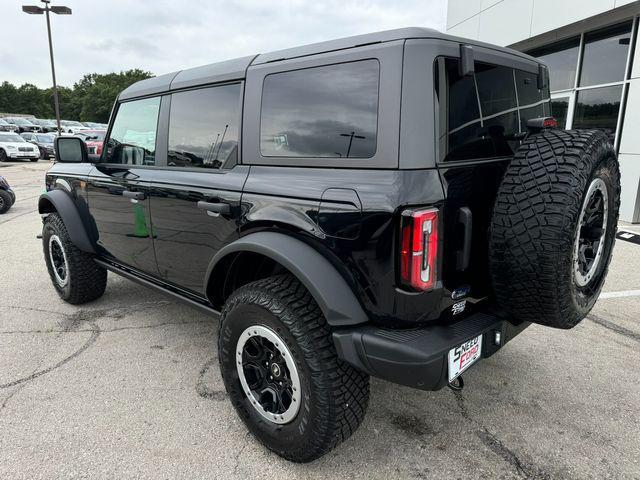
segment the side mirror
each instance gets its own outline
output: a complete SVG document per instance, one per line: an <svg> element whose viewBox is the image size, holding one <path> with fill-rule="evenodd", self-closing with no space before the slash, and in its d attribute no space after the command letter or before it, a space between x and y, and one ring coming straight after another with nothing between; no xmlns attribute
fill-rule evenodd
<svg viewBox="0 0 640 480"><path fill-rule="evenodd" d="M56 162L67 163L88 163L88 154L86 144L79 137L57 137L55 140L55 156Z"/></svg>

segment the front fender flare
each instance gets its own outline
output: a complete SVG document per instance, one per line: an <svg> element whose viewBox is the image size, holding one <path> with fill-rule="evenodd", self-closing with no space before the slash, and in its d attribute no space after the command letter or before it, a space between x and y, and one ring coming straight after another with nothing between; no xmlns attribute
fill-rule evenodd
<svg viewBox="0 0 640 480"><path fill-rule="evenodd" d="M227 255L238 252L251 252L264 255L279 263L296 277L309 291L322 311L329 324L333 326L340 326L360 324L368 322L368 318L352 290L343 277L327 259L312 247L302 241L290 236L272 232L258 232L243 237L224 247L216 254L209 265L205 279L204 290L206 291L210 277L216 265Z"/></svg>
<svg viewBox="0 0 640 480"><path fill-rule="evenodd" d="M38 206L38 210L40 214L44 214L51 213L55 210L60 216L74 245L81 250L90 253L95 253L95 248L88 235L80 214L74 201L68 193L62 190L53 190L44 193L39 197Z"/></svg>

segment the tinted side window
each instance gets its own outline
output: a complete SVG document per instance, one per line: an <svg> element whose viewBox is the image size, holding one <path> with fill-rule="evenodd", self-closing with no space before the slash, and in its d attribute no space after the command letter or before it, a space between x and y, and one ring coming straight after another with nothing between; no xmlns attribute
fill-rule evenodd
<svg viewBox="0 0 640 480"><path fill-rule="evenodd" d="M169 127L168 166L215 168L235 163L237 158L241 84L233 84L176 93L172 94Z"/></svg>
<svg viewBox="0 0 640 480"><path fill-rule="evenodd" d="M111 163L137 165L155 165L155 151L156 135L160 102L160 97L150 98L127 102L120 104L116 116L107 145L104 162Z"/></svg>
<svg viewBox="0 0 640 480"><path fill-rule="evenodd" d="M370 158L375 154L377 137L379 73L378 60L365 60L350 63L318 67L269 75L264 79L260 131L260 149L263 156L292 157L332 157Z"/></svg>
<svg viewBox="0 0 640 480"><path fill-rule="evenodd" d="M537 74L523 72L506 67L479 63L475 63L475 74L471 76L461 76L459 72L459 60L452 58L438 58L435 65L436 89L440 110L444 109L440 124L440 160L464 160L500 157L513 155L526 128L526 121L531 118L549 115L549 89L541 90L537 89Z"/></svg>

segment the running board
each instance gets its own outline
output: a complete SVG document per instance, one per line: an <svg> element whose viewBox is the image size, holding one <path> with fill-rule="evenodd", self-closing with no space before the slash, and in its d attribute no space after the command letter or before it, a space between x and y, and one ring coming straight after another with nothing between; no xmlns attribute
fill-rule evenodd
<svg viewBox="0 0 640 480"><path fill-rule="evenodd" d="M149 278L144 278L126 268L104 260L98 259L93 260L102 267L138 284L148 287L175 299L179 300L205 313L217 315L221 313L206 303L195 298L190 298L183 293L176 289L173 289Z"/></svg>

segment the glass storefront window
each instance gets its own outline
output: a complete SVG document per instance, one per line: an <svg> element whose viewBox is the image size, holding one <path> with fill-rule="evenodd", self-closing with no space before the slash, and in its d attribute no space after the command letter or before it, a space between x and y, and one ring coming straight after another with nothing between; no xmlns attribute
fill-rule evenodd
<svg viewBox="0 0 640 480"><path fill-rule="evenodd" d="M616 85L616 86L596 88L587 90L582 90L577 93L576 104L573 122L573 128L580 128L589 129L594 128L601 129L611 134L615 132L620 105L623 85Z"/></svg>
<svg viewBox="0 0 640 480"><path fill-rule="evenodd" d="M630 22L585 34L584 50L580 78L580 86L587 86L614 82L624 80L627 55L630 43L631 31L632 24ZM552 83L552 89L556 88Z"/></svg>
<svg viewBox="0 0 640 480"><path fill-rule="evenodd" d="M550 78L550 86L552 91L570 89L574 87L580 43L580 37L576 37L565 41L561 42L529 52L529 54L540 59L549 66Z"/></svg>
<svg viewBox="0 0 640 480"><path fill-rule="evenodd" d="M559 98L552 99L551 104L551 114L557 119L559 128L564 129L566 128L567 116L570 97L563 97Z"/></svg>

